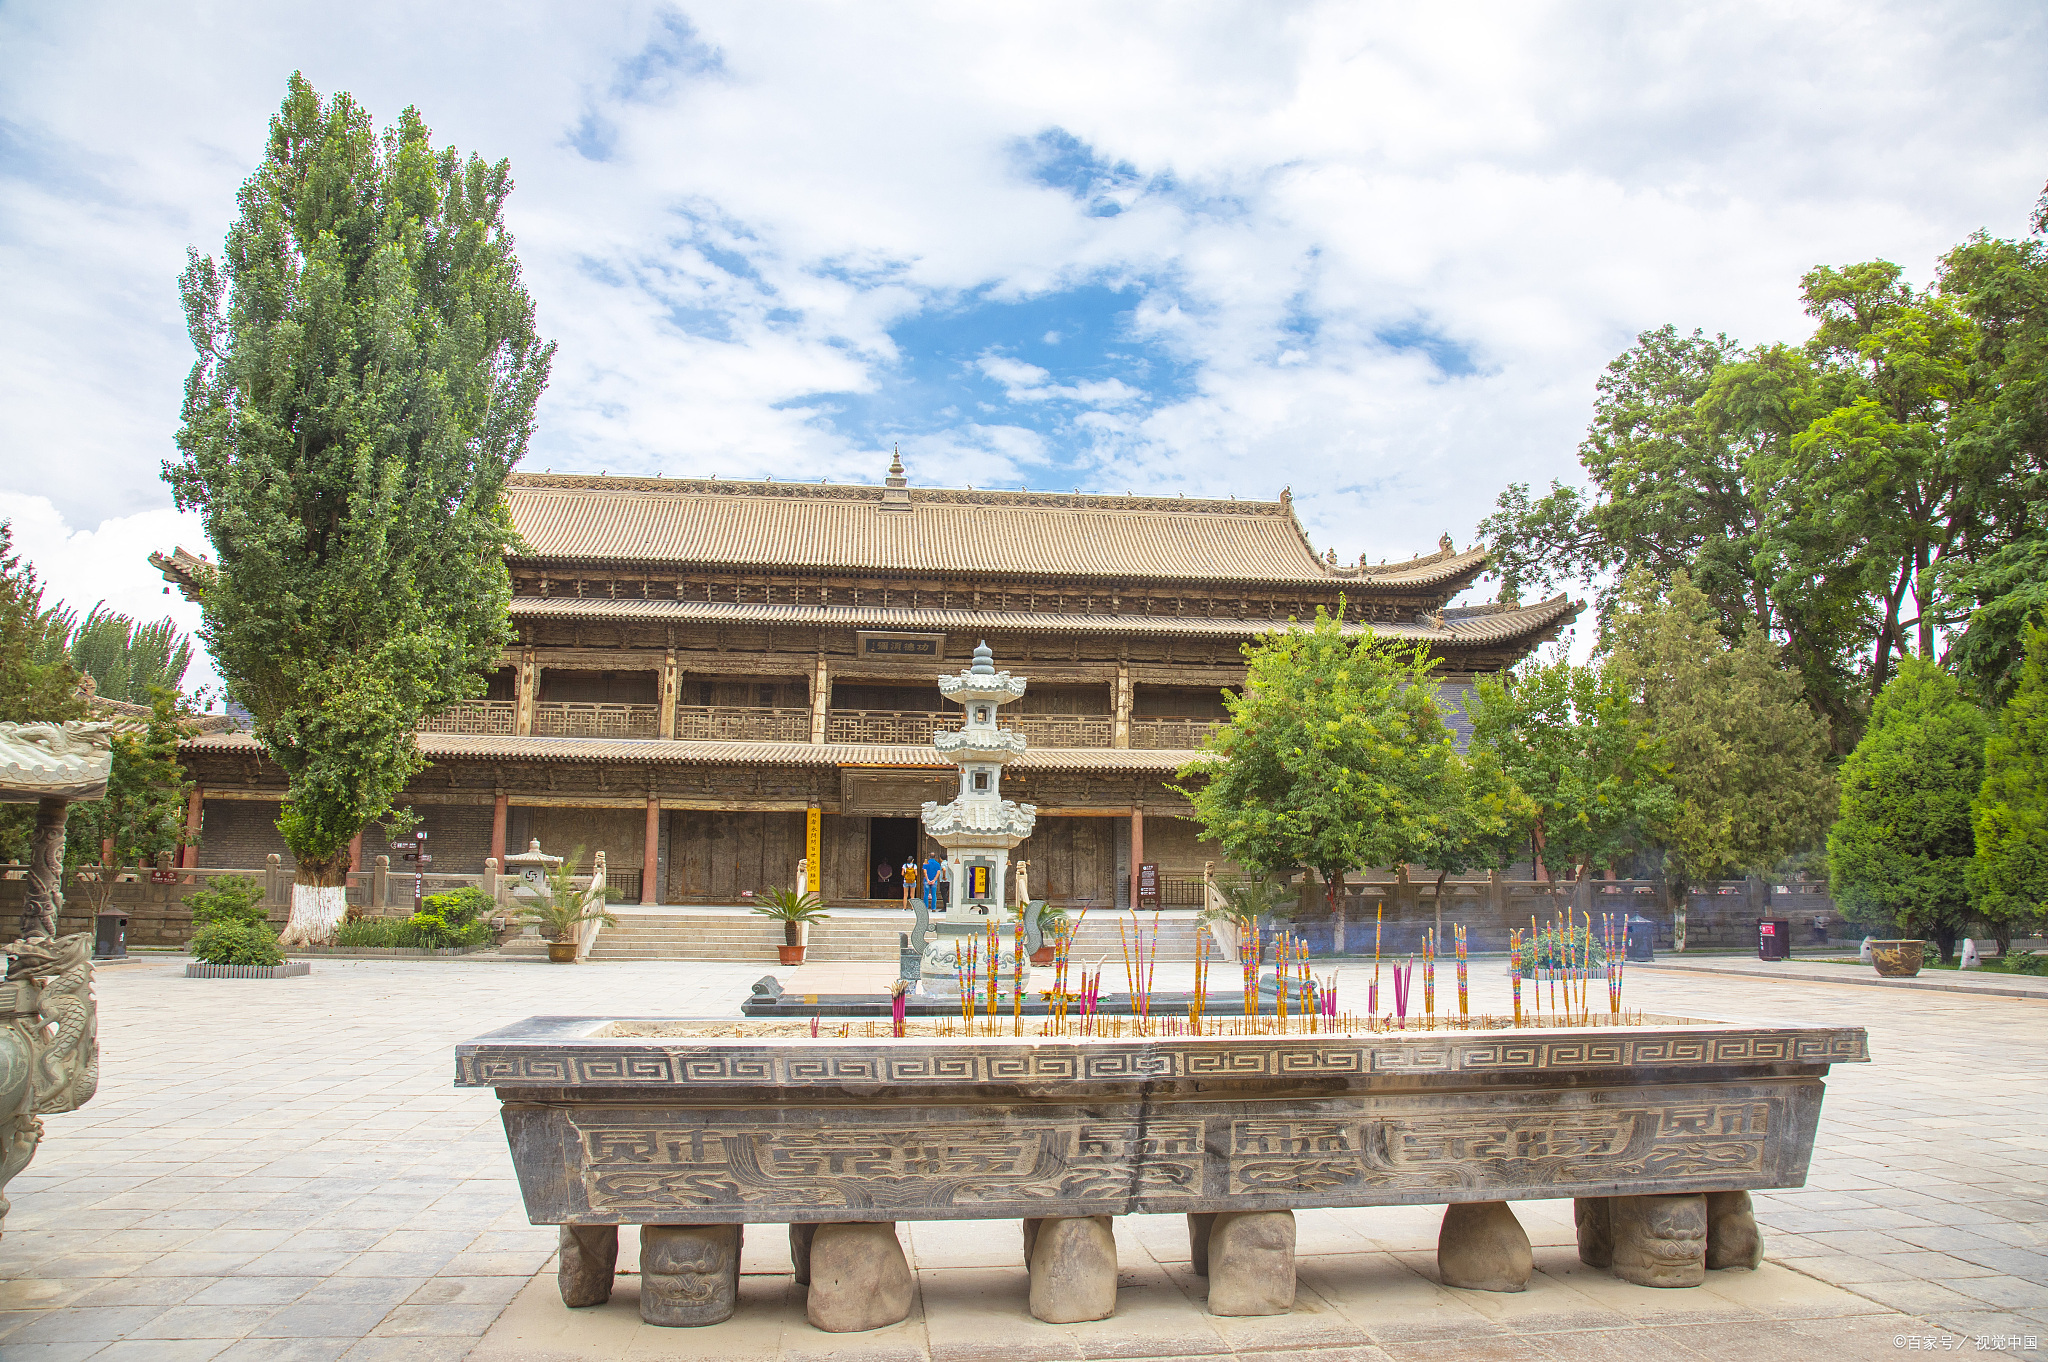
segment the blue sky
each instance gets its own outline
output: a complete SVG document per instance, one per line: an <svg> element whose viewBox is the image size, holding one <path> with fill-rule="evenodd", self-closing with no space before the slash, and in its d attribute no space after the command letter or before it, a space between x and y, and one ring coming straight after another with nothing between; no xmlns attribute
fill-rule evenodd
<svg viewBox="0 0 2048 1362"><path fill-rule="evenodd" d="M356 95L381 121L416 103L441 141L513 162L511 220L544 332L561 345L529 467L874 481L899 443L914 482L1269 497L1290 485L1310 539L1349 560L1427 552L1447 530L1463 545L1506 483L1571 477L1600 370L1640 331L1669 322L1762 342L1803 338L1795 282L1812 265L1888 257L1924 280L1938 254L1976 228L2019 235L2048 168L2048 25L2032 3L1705 3L1667 12L1611 2L1402 6L1296 0L998 6L711 3L560 6L509 0L490 14L367 0L344 11L85 0L0 8L1 511L62 596L140 612L171 607L142 558L150 548L199 539L160 481L190 357L173 283L188 246L215 253L291 70Z"/></svg>

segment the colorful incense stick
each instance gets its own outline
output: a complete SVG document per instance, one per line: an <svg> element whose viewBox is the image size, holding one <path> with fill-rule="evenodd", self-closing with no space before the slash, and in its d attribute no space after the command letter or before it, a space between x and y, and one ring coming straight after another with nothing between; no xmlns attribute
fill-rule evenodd
<svg viewBox="0 0 2048 1362"><path fill-rule="evenodd" d="M1455 923L1454 930L1459 1010L1461 1016L1469 1015L1467 973L1467 937L1464 925Z"/></svg>

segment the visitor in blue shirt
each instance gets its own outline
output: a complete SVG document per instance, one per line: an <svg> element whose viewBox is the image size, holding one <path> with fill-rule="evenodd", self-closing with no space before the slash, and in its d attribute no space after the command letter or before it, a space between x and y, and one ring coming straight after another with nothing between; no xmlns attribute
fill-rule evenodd
<svg viewBox="0 0 2048 1362"><path fill-rule="evenodd" d="M942 881L946 869L944 861L935 853L927 859L923 869L923 880L926 905L929 913L944 913L947 909L940 897Z"/></svg>

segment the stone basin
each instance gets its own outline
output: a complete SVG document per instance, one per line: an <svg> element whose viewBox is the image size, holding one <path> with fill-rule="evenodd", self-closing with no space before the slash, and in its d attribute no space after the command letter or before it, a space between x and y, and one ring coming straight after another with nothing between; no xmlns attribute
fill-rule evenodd
<svg viewBox="0 0 2048 1362"><path fill-rule="evenodd" d="M1292 1209L1499 1202L1571 1196L1579 1199L1583 1257L1633 1280L1673 1286L1640 1260L1711 1260L1708 1218L1755 1238L1744 1193L1804 1183L1830 1064L1868 1061L1863 1029L1647 1017L1638 1024L1320 1034L1126 1038L699 1035L677 1018L535 1017L458 1046L456 1085L496 1088L528 1216L537 1225L697 1227L737 1254L737 1225L852 1226L932 1218L1026 1220L1037 1313L1041 1256L1049 1279L1089 1256L1086 1235L1064 1224L1130 1213L1186 1212L1201 1266L1214 1223L1226 1222L1246 1261L1276 1262L1285 1217L1286 1300L1292 1293ZM1504 1206L1446 1219L1447 1263L1509 1256L1520 1230Z"/></svg>

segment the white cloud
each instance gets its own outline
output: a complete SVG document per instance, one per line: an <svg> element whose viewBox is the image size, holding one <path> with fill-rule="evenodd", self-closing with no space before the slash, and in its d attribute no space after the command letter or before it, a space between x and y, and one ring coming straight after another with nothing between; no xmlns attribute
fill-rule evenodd
<svg viewBox="0 0 2048 1362"><path fill-rule="evenodd" d="M205 552L205 533L199 517L167 508L104 520L94 529L73 528L47 498L0 491L0 521L9 522L14 551L34 568L43 585L45 607L62 603L82 617L97 603L144 623L168 617L194 638L194 661L184 680L186 690L219 683L211 662L196 639L201 614L199 606L168 587L146 560L151 552L183 545L196 552Z"/></svg>
<svg viewBox="0 0 2048 1362"><path fill-rule="evenodd" d="M0 11L0 118L17 166L0 210L0 269L11 282L0 346L1 487L48 499L69 522L96 525L169 504L155 467L169 450L188 356L172 282L187 244L215 251L293 64L325 91L352 89L382 121L417 102L442 140L512 160L520 186L510 211L545 332L562 342L533 466L872 479L894 430L856 430L842 408L896 400L916 480L1178 490L1263 497L1290 483L1311 536L1349 558L1426 550L1446 528L1463 541L1502 483L1571 475L1599 369L1638 332L1669 321L1759 340L1802 336L1795 281L1812 264L1886 256L1924 278L1937 254L1977 227L2017 234L2048 166L2048 20L2012 4L1709 4L1682 11L1548 3L1441 7L1300 3L785 8L726 0L686 6L693 41L659 5L505 5L482 27L466 12L372 0L342 15L233 1L193 13L126 1ZM1177 367L1080 372L1081 342L1064 322L971 347L1005 396L973 424L939 425L941 409L976 410L957 390L924 401L891 328L976 298L1019 300L1091 282L1131 287L1131 349ZM1016 149L1056 127L1114 171L1081 196L1029 179ZM1018 357L1032 336L1060 350L1043 368Z"/></svg>

